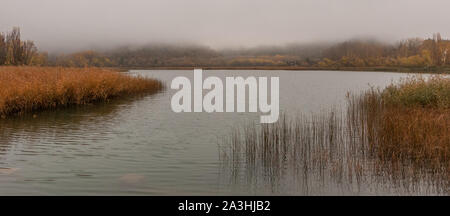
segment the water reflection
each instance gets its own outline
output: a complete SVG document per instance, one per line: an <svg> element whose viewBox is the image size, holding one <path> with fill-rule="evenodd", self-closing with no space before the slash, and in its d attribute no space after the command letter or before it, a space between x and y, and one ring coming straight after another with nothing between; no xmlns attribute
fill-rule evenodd
<svg viewBox="0 0 450 216"><path fill-rule="evenodd" d="M59 145L64 145L74 141L83 140L87 143L106 139L107 135L112 132L106 126L116 124L114 116L119 108L119 107L131 102L131 99L120 99L104 103L90 104L90 105L58 109L53 111L45 111L28 114L0 119L0 146L2 150L0 154L6 154L8 149L12 149L14 144L22 144L26 143L30 145L27 150L21 150L25 154L40 154L39 149L43 150L49 148L54 144ZM45 142L45 137L58 137L63 140L58 143L49 143ZM82 133L93 130L91 129L96 128L97 133L90 136L85 136L90 133ZM104 127L97 131L100 121Z"/></svg>
<svg viewBox="0 0 450 216"><path fill-rule="evenodd" d="M352 184L344 186L338 183L350 180L348 172L339 170L348 168L338 161L347 159L338 156L348 153L336 151L338 155L327 153L328 148L339 148L333 145L321 147L312 143L306 147L297 146L294 152L289 148L269 153L277 157L270 159L266 155L256 154L249 159L242 156L231 157L229 161L239 161L243 163L232 163L232 173L222 162L217 142L223 137L229 137L234 128L249 124L258 129L259 113L173 113L170 106L170 97L175 93L170 88L156 94L140 98L113 100L107 103L38 113L20 117L0 120L0 194L5 195L29 194L34 195L195 195L297 194L353 194L359 191L363 194L394 194L397 186L386 183L374 192L371 185L363 184L365 176L359 174L356 168L352 168ZM315 71L218 71L204 71L204 76L280 76L280 108L291 114L315 112L320 109L344 101L346 91L368 88L367 82L377 86L382 86L407 74L388 73ZM156 71L132 71L132 73L159 79L168 85L175 76L193 77L193 71ZM325 155L331 158L327 165L319 159ZM289 161L296 161L306 166L293 167ZM330 177L319 173L333 173L335 181L329 181ZM243 169L245 164L262 169ZM303 130L313 133L312 129L302 125ZM317 153L307 154L308 148ZM305 157L294 157L294 155L306 155ZM315 163L304 162L305 158ZM248 133L241 129L240 134ZM336 139L342 135L336 134Z"/></svg>
<svg viewBox="0 0 450 216"><path fill-rule="evenodd" d="M448 178L449 174L446 165L438 169L431 169L425 166L418 167L406 161L391 161L377 157L369 146L366 134L357 132L359 127L355 128L355 124L359 124L361 119L346 118L350 115L336 110L326 112L300 116L284 115L276 124L238 127L229 137L224 139L220 145L221 151L222 174L228 183L242 189L248 189L256 194L329 195L333 194L350 195L397 194L410 195L429 194L444 195L449 193L450 182Z"/></svg>

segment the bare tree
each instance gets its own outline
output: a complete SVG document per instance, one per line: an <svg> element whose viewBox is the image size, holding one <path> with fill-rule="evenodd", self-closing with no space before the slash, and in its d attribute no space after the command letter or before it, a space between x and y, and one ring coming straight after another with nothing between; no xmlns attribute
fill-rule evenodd
<svg viewBox="0 0 450 216"><path fill-rule="evenodd" d="M6 38L7 48L7 64L16 65L20 65L22 64L23 56L23 50L22 43L20 39L20 30L18 27L14 27L11 32L7 34Z"/></svg>
<svg viewBox="0 0 450 216"><path fill-rule="evenodd" d="M37 50L36 46L35 46L33 41L28 40L28 41L23 42L22 50L23 54L21 61L22 61L22 64L29 65L32 63L33 57L37 54Z"/></svg>
<svg viewBox="0 0 450 216"><path fill-rule="evenodd" d="M5 37L1 32L0 34L0 65L4 65L6 61L7 49L5 38Z"/></svg>
<svg viewBox="0 0 450 216"><path fill-rule="evenodd" d="M433 34L433 37L431 51L434 64L438 66L441 65L442 61L442 54L440 48L442 39L440 33L435 33L437 34Z"/></svg>

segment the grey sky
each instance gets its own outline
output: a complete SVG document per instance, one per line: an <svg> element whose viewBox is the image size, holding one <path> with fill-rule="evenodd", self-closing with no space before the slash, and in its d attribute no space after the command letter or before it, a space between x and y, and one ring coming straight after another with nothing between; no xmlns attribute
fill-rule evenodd
<svg viewBox="0 0 450 216"><path fill-rule="evenodd" d="M21 26L23 38L34 40L40 49L53 50L57 48L85 48L91 46L109 46L115 44L138 44L156 42L182 43L186 42L202 44L218 48L229 46L236 47L242 46L275 45L293 42L306 42L318 40L340 40L364 36L370 36L382 39L397 40L410 37L427 37L436 32L441 32L444 38L450 35L450 1L445 0L293 0L134 0L2 0L0 4L0 31L5 32L13 26Z"/></svg>

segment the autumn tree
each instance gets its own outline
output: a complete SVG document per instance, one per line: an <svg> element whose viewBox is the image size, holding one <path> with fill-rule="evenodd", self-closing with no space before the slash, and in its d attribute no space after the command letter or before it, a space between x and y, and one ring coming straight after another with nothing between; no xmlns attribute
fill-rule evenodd
<svg viewBox="0 0 450 216"><path fill-rule="evenodd" d="M7 48L6 44L5 37L1 32L0 35L0 65L4 65L6 61L7 52Z"/></svg>
<svg viewBox="0 0 450 216"><path fill-rule="evenodd" d="M7 33L6 36L0 33L0 65L6 64L7 65L27 65L31 64L32 60L37 53L37 49L33 41L22 41L21 38L20 30L18 27L14 27L11 32Z"/></svg>
<svg viewBox="0 0 450 216"><path fill-rule="evenodd" d="M22 62L23 50L22 43L20 39L20 30L18 27L14 27L11 32L7 34L6 38L7 50L7 55L6 64L15 65L20 65Z"/></svg>
<svg viewBox="0 0 450 216"><path fill-rule="evenodd" d="M30 65L31 64L33 59L36 55L37 53L37 49L33 41L28 40L28 41L23 42L22 47L22 60L21 58L22 63L26 65Z"/></svg>

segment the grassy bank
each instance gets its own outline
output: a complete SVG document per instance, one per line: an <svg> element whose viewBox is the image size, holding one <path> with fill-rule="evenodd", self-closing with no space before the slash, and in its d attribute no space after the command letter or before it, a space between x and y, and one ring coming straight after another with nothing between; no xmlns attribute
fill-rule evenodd
<svg viewBox="0 0 450 216"><path fill-rule="evenodd" d="M156 80L146 78L129 76L110 69L92 68L73 68L51 67L6 67L0 67L0 115L4 118L11 115L40 110L75 105L79 105L91 103L99 101L104 101L116 97L155 92L162 88L162 84Z"/></svg>
<svg viewBox="0 0 450 216"><path fill-rule="evenodd" d="M450 147L450 78L441 76L436 76L428 79L417 77L404 80L399 83L393 84L382 90L373 89L361 93L348 95L348 107L344 112L334 109L311 115L291 116L287 114L282 115L277 123L258 126L251 125L238 128L222 142L220 157L225 170L229 170L231 181L245 181L251 185L264 183L273 186L272 190L288 182L295 182L305 194L318 193L328 186L334 189L336 185L352 192L358 191L361 187L375 191L387 187L394 187L402 193L425 193L448 194L450 167L449 159Z"/></svg>
<svg viewBox="0 0 450 216"><path fill-rule="evenodd" d="M392 84L382 91L371 90L357 99L359 104L357 108L362 114L364 125L369 132L368 137L369 144L382 160L401 161L408 161L413 163L418 166L430 166L434 168L445 166L448 171L450 171L449 157L450 155L450 77L434 76L427 80L420 77L411 78L404 80L399 84Z"/></svg>

